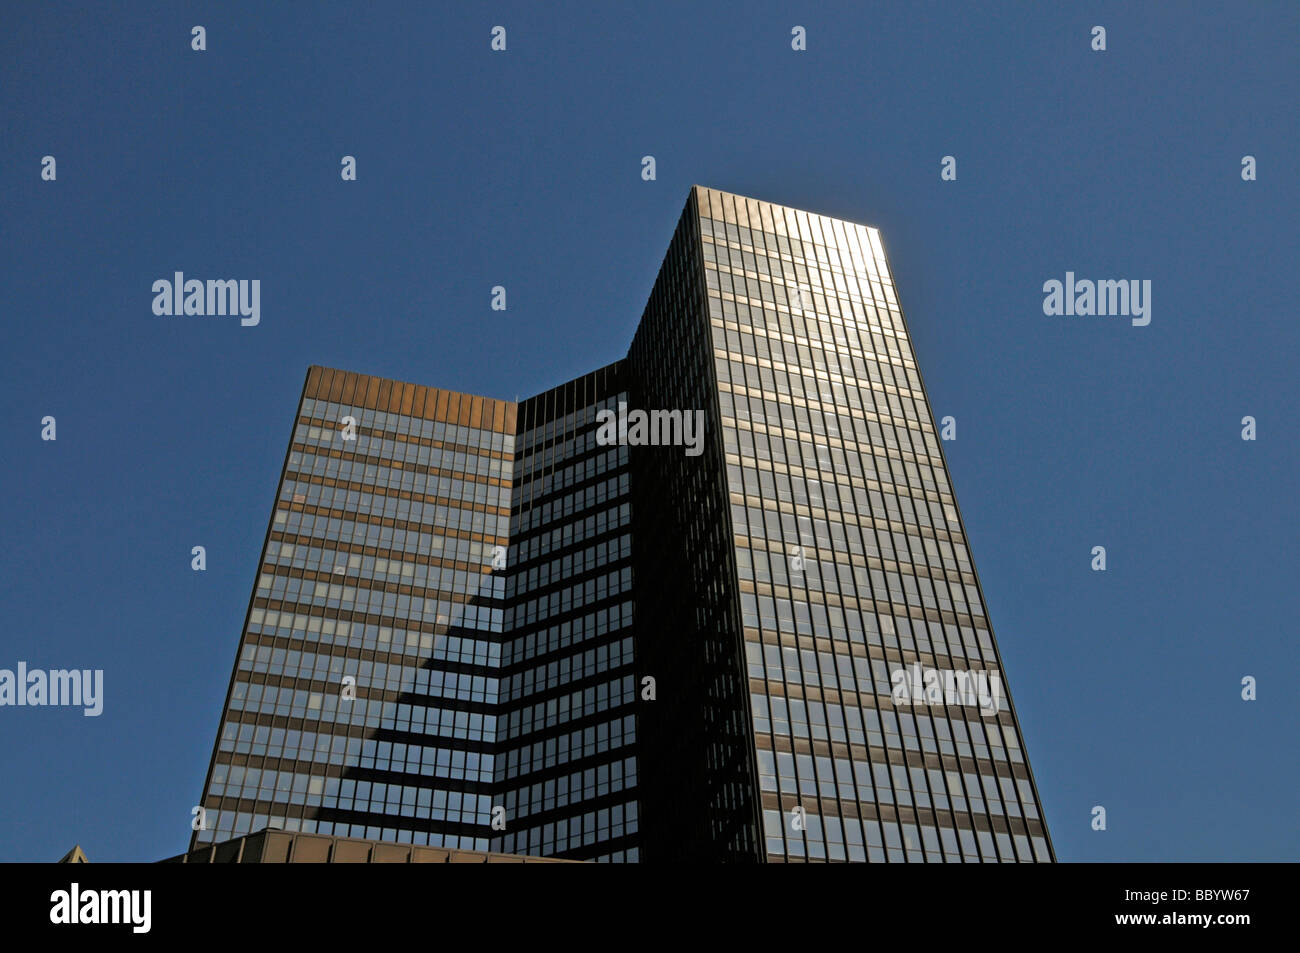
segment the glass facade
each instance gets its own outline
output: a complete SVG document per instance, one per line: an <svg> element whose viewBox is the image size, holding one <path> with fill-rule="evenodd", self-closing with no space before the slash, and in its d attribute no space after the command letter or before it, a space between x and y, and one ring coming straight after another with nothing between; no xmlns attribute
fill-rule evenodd
<svg viewBox="0 0 1300 953"><path fill-rule="evenodd" d="M203 799L207 829L195 832L194 846L267 828L487 851L492 817L508 535L514 450L514 405L329 369L312 368L306 381Z"/></svg>
<svg viewBox="0 0 1300 953"><path fill-rule="evenodd" d="M483 851L609 861L846 862L1052 861L1052 850L933 420L877 230L697 186L689 197L627 357L516 405L316 367L308 375L204 796L208 822L192 847L266 828ZM699 444L601 439L601 421L628 407L699 416Z"/></svg>
<svg viewBox="0 0 1300 953"><path fill-rule="evenodd" d="M753 738L742 650L738 581L727 496L696 199L693 194L679 222L629 352L634 405L645 410L673 410L702 415L704 432L699 454L689 455L681 445L632 446L640 672L655 679L658 699L640 705L647 861L694 862L739 862L761 860L760 821Z"/></svg>
<svg viewBox="0 0 1300 953"><path fill-rule="evenodd" d="M519 404L505 617L507 637L503 645L496 781L509 828L490 842L492 851L619 862L638 861L640 811L636 741L632 527L628 447L598 445L596 413L628 400L621 361Z"/></svg>
<svg viewBox="0 0 1300 953"><path fill-rule="evenodd" d="M897 703L912 671L979 672L1001 684L1001 669L932 417L877 230L708 189L695 191L716 378L767 856L772 860L927 861L1049 861L1053 857L1011 705L987 713L973 705Z"/></svg>

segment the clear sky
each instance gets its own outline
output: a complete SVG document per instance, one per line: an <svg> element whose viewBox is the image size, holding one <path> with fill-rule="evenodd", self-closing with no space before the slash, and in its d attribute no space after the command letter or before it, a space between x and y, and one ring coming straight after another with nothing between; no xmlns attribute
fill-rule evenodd
<svg viewBox="0 0 1300 953"><path fill-rule="evenodd" d="M447 14L440 3L7 4L0 28L0 391L8 427L0 479L0 667L104 669L104 710L0 708L0 860L54 860L78 842L93 861L162 859L186 847L305 370L310 362L502 398L528 395L623 356L693 182L879 227L936 415L957 418L947 456L1055 844L1061 860L1297 860L1297 662L1297 185L1300 7L1295 4L785 4L753 3L494 3L490 12ZM262 320L154 316L152 283L178 270L190 277L260 279ZM1044 281L1076 277L1151 280L1151 322L1044 315ZM490 310L491 286L506 286L508 311ZM507 27L507 52L488 49L495 24ZM357 157L357 181L340 180L341 156ZM192 546L207 547L207 572L190 570ZM942 156L957 158L957 181L940 181ZM1241 700L1242 677L1258 678L1258 701ZM1242 156L1256 156L1258 180L1242 181ZM1107 831L1090 829L1094 805L1107 808ZM1091 50L1092 26L1107 28L1107 50ZM206 27L206 52L191 50L192 26ZM656 157L657 181L641 180L643 155ZM1096 545L1107 547L1107 571L1089 569ZM791 50L793 26L807 28L807 51ZM40 440L44 416L56 417L57 440ZM1257 418L1257 440L1240 439L1245 415ZM56 181L41 180L44 155L56 157Z"/></svg>

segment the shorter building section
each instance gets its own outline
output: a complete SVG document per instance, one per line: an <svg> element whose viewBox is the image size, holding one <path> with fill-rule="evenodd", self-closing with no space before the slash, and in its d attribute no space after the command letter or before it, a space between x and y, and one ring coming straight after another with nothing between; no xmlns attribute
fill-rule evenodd
<svg viewBox="0 0 1300 953"><path fill-rule="evenodd" d="M571 863L575 862L556 858L449 849L345 837L335 837L276 830L264 830L259 832L197 848L187 853L166 859L163 863L488 863Z"/></svg>

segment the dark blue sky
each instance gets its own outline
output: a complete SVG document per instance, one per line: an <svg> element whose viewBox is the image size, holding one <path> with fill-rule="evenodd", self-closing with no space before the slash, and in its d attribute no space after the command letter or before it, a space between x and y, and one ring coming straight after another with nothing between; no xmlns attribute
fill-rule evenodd
<svg viewBox="0 0 1300 953"><path fill-rule="evenodd" d="M495 4L491 13L450 15L429 4L11 4L0 33L0 290L7 439L1 478L0 668L104 668L105 712L0 707L0 860L53 860L79 842L92 860L153 860L184 850L208 760L305 367L316 363L498 397L525 396L624 355L692 182L880 227L936 416L956 416L959 438L945 448L1059 858L1064 860L1297 860L1297 474L1296 177L1300 10L1294 3L1210 4L809 4ZM191 277L261 279L261 323L153 316L151 283L179 269ZM1044 316L1042 283L1065 275L1152 281L1152 322ZM489 52L492 25L507 26L508 52ZM191 546L207 546L208 571L190 571ZM358 181L340 181L342 155L357 156ZM958 181L940 182L940 158L957 157ZM1239 699L1244 675L1259 678L1258 702ZM789 49L794 24L808 28L808 52ZM657 157L658 181L640 180L640 157ZM508 312L488 307L495 284L508 287ZM1108 571L1089 570L1092 546L1107 547ZM57 157L57 182L40 180L41 156ZM1107 27L1107 52L1090 50L1092 25ZM1242 416L1258 418L1258 441L1240 440ZM40 419L56 416L58 441L41 442ZM1090 830L1092 806L1107 807L1108 831ZM194 24L207 27L207 52L189 49ZM1258 182L1240 179L1245 154L1257 156Z"/></svg>

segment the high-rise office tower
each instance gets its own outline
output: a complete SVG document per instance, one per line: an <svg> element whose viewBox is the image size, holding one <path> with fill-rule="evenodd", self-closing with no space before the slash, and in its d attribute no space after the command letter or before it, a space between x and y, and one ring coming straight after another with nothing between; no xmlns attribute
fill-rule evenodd
<svg viewBox="0 0 1300 953"><path fill-rule="evenodd" d="M870 228L700 187L692 190L627 358L515 405L321 368L309 371L204 797L209 819L195 845L269 827L499 852L616 861L1052 861L1052 850L932 418L878 232Z"/></svg>
<svg viewBox="0 0 1300 953"><path fill-rule="evenodd" d="M307 374L202 803L208 816L193 845L268 827L486 851L494 783L505 578L490 569L504 563L509 530L515 405L316 367Z"/></svg>

